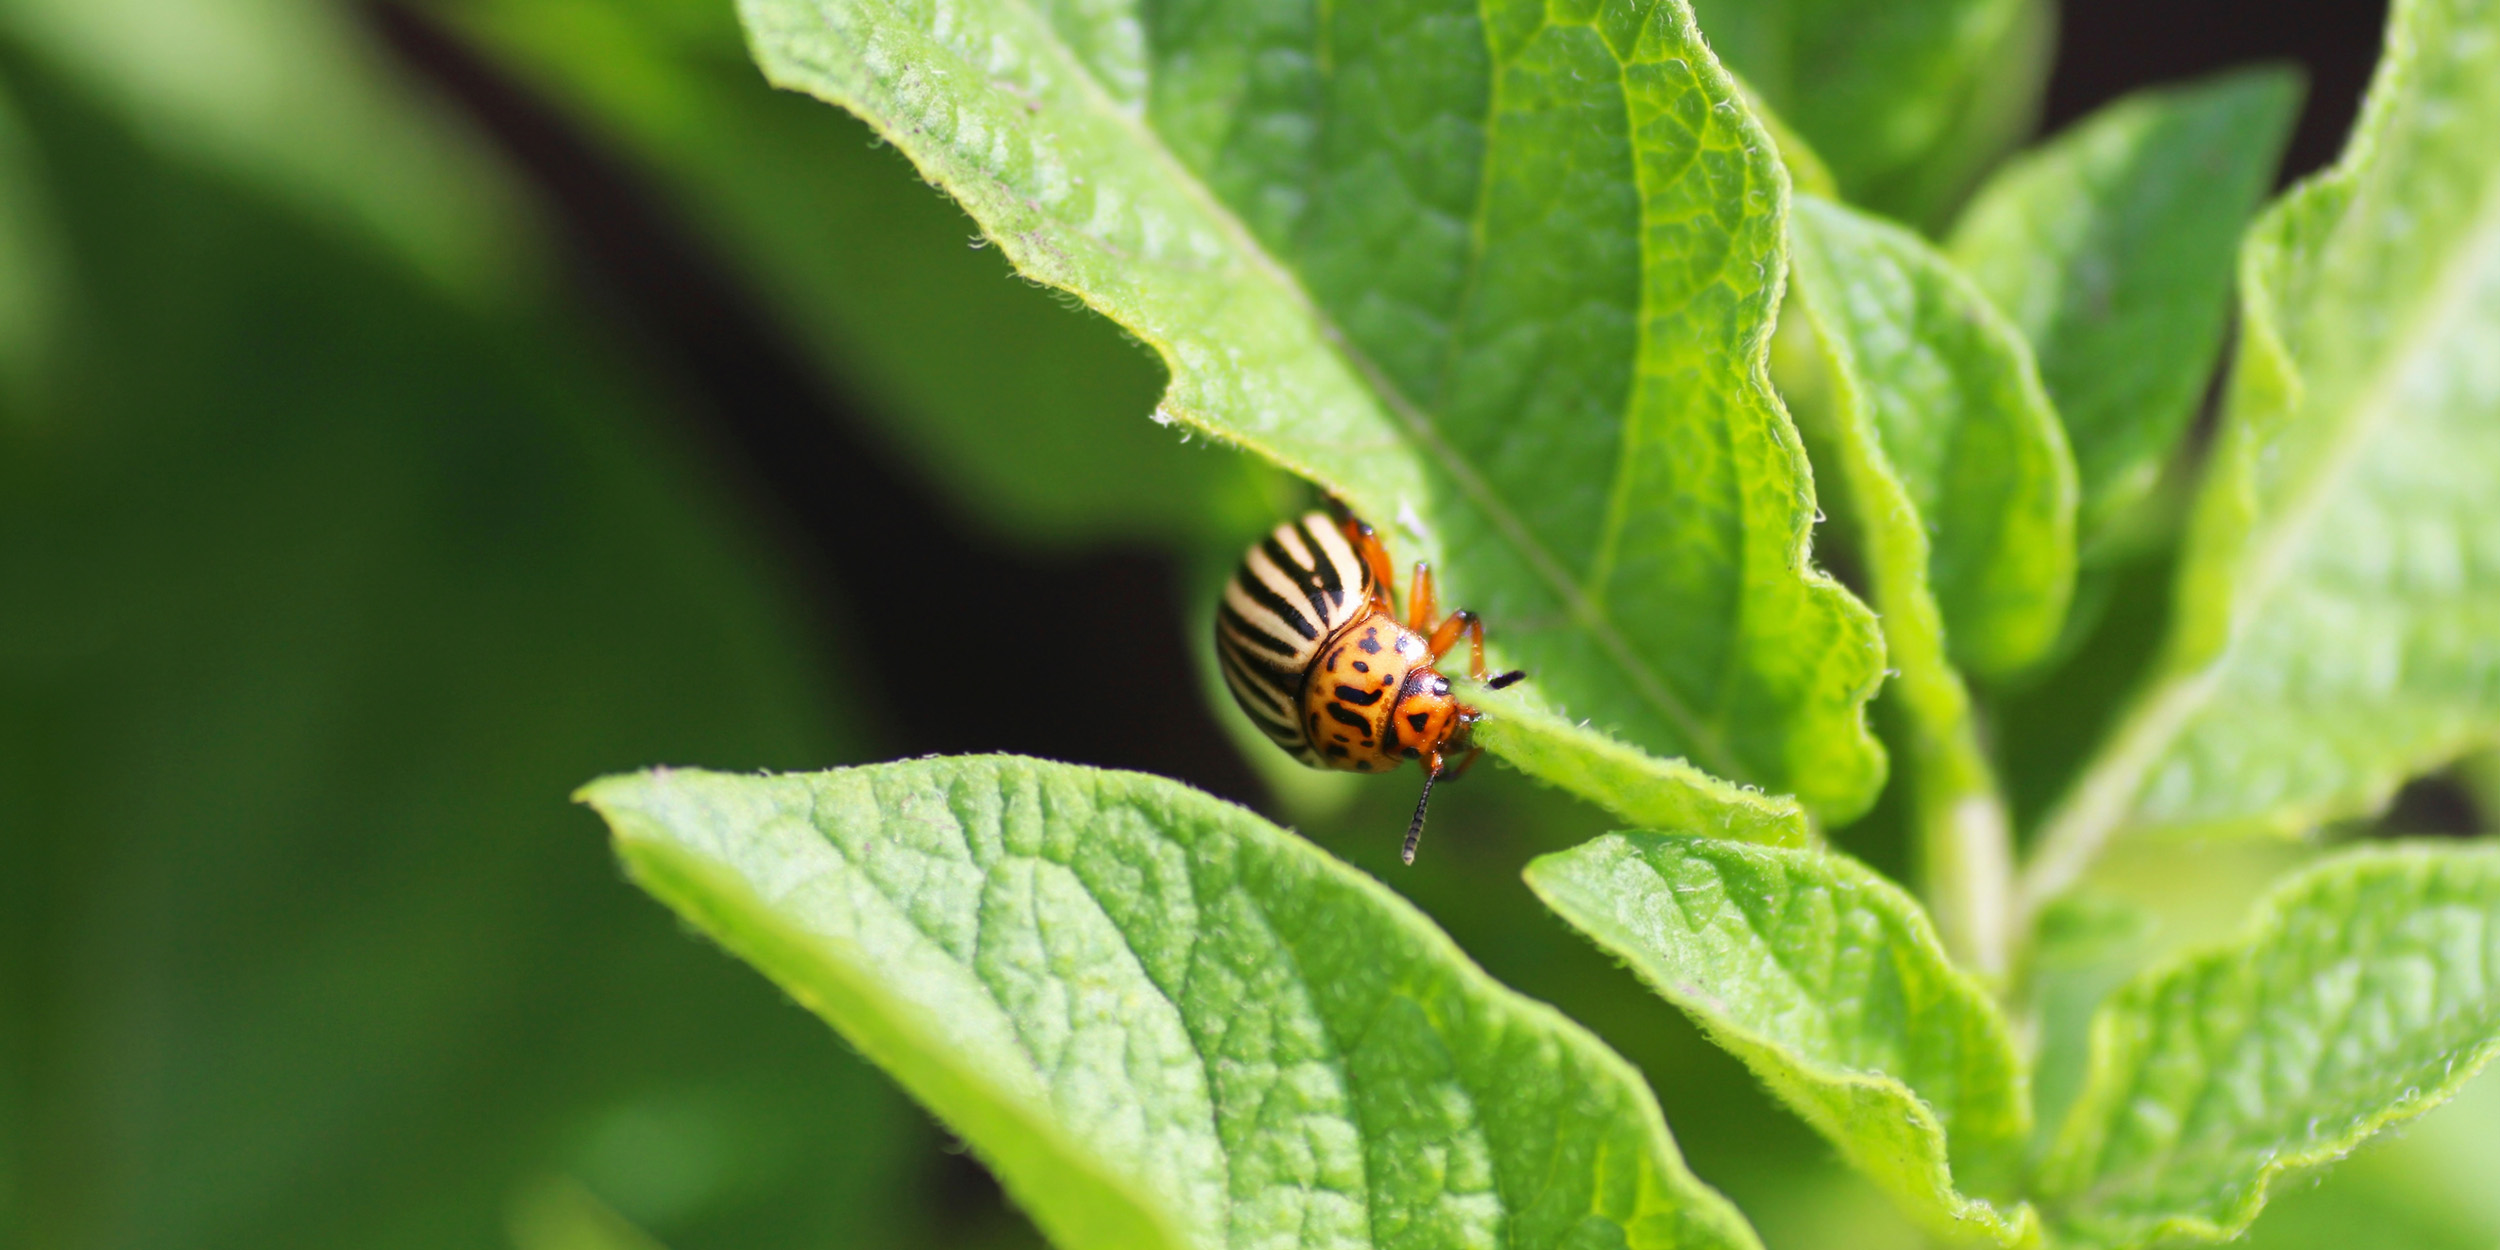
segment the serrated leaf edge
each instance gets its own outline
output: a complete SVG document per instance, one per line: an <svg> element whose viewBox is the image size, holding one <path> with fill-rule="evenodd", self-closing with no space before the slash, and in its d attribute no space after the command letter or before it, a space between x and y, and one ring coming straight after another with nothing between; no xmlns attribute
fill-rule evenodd
<svg viewBox="0 0 2500 1250"><path fill-rule="evenodd" d="M2431 858L2472 857L2500 862L2500 848L2487 845L2453 847L2418 845L2362 848L2306 867L2272 889L2258 903L2247 923L2232 937L2176 953L2131 978L2095 1011L2091 1027L2090 1059L2082 1093L2067 1112L2040 1169L2040 1191L2052 1214L2073 1199L2047 1197L2064 1160L2081 1145L2114 1049L2119 1043L2117 1014L2162 981L2204 963L2233 961L2279 929L2297 896L2317 886L2323 878L2378 864L2425 866ZM2142 1237L2120 1244L2149 1247L2177 1237L2224 1243L2245 1233L2263 1211L2281 1177L2341 1160L2379 1132L2429 1112L2450 1099L2500 1053L2500 1034L2492 1035L2452 1066L2441 1084L2413 1099L2399 1099L2343 1137L2272 1156L2259 1168L2245 1197L2219 1222L2195 1215L2164 1216Z"/></svg>
<svg viewBox="0 0 2500 1250"><path fill-rule="evenodd" d="M1216 224L1233 248L1306 315L1330 350L1420 449L1434 458L1556 594L1573 618L1634 681L1642 697L1679 726L1708 770L1735 778L1747 773L1724 739L1638 654L1591 595L1500 500L1476 469L1440 436L1428 417L1344 335L1291 271L1276 260L1143 121L1142 112L1120 105L1055 30L1042 43L1072 81L1076 81L1106 116L1116 118L1174 184ZM1036 246L1011 234L997 232L973 214L985 237L995 242L1020 275L1067 293L1153 349L1172 377L1155 418L1182 423L1222 444L1243 448L1367 507L1381 504L1262 440L1225 427L1188 403L1190 366L1167 338L1137 324L1079 283L1059 280ZM1801 496L1792 513L1785 554L1789 570L1880 649L1883 640L1870 611L1812 560L1813 477L1802 443L1770 380L1769 353L1775 317L1766 315L1750 334L1744 351L1747 384L1773 415L1774 440L1787 454ZM936 160L925 161L893 126L850 100L837 98L788 70L756 34L759 23L743 19L753 58L774 86L825 100L852 112L907 159L922 178L970 210L975 202ZM1732 102L1738 125L1750 131L1755 147L1772 152L1774 234L1785 240L1790 176L1773 137L1746 104L1744 90L1714 58L1692 68ZM1862 688L1848 694L1863 751L1875 761L1876 781L1863 800L1869 804L1882 785L1883 755L1866 722L1866 708L1883 680L1879 659ZM1770 307L1776 308L1786 269L1784 255L1774 258ZM1028 0L998 0L1019 9L1040 29L1053 29ZM1694 23L1686 0L1653 0L1658 6Z"/></svg>
<svg viewBox="0 0 2500 1250"><path fill-rule="evenodd" d="M1653 993L1686 1014L1714 1044L1738 1057L1761 1081L1777 1090L1787 1075L1755 1060L1755 1053L1775 1052L1790 1057L1790 1066L1831 1085L1899 1097L1909 1105L1909 1116L1933 1152L1926 1161L1944 1186L1929 1196L1955 1224L1935 1226L1938 1232L1968 1232L1963 1224L1976 1225L1981 1234L2009 1247L2034 1247L2041 1243L2042 1225L2030 1202L2017 1202L2008 1211L1953 1186L1947 1131L1933 1107L1907 1083L1889 1074L1851 1069L1806 1056L1776 1040L1726 1020L1723 1012L1710 1019L1685 1006L1685 999L1716 1004L1719 1000L1692 987L1670 988L1653 980L1638 960L1606 944L1538 879L1538 867L1626 834L1608 834L1570 850L1538 856L1523 869L1523 878L1542 903L1589 941L1628 967ZM1913 943L1925 947L1949 977L1958 979L1975 999L1993 1008L1984 1016L2015 1053L2008 1025L1984 991L1948 958L1925 910L1904 892L1899 892L1908 916L1906 928ZM1812 1101L1782 1095L1781 1102L1811 1125L1847 1159L1850 1134L1824 1122ZM1817 848L1753 844L1750 853L1799 857L1821 856L1850 864L1879 886L1899 889L1846 854ZM1727 839L1699 839L1687 834L1662 834L1666 837L1726 843ZM2028 1089L2021 1090L2018 1105L2029 1111Z"/></svg>

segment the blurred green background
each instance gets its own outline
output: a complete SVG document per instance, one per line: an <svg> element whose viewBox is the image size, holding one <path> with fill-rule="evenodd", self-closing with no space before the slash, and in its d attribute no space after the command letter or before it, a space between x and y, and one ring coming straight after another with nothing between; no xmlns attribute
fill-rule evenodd
<svg viewBox="0 0 2500 1250"><path fill-rule="evenodd" d="M356 7L308 0L0 0L0 1246L1007 1247L1035 1240L961 1149L820 1025L623 883L573 785L653 762L796 770L934 750L1006 749L1174 774L1287 820L1418 900L1501 980L1560 1005L1646 1068L1697 1171L1737 1199L1775 1247L1916 1245L1915 1236L1734 1064L1528 899L1520 862L1602 830L1604 817L1486 769L1445 800L1416 869L1390 863L1411 788L1305 774L1241 741L1200 692L1201 592L1247 534L1299 499L1290 482L1149 422L1160 368L1106 323L1014 278L958 213L852 119L761 85L725 0L472 0ZM2260 1243L2490 1246L2500 1231L2500 1095L2490 1083L2267 1216ZM2052 1003L2085 1011L2112 967L2231 922L2228 902L2297 852L2274 848L2146 868L2076 916ZM2313 64L2330 145L2368 64L2375 9L2343 5ZM1134 716L1088 716L1076 694L1109 663L1174 696ZM2061 70L2050 111L2069 116L2171 66ZM2113 612L2092 644L2122 667L2152 633L2147 607ZM1898 867L1886 810L1849 836L1878 865ZM2141 4L2067 19L2079 48L2145 11ZM2086 720L2052 690L2041 734ZM934 694L901 699L897 674L934 674Z"/></svg>

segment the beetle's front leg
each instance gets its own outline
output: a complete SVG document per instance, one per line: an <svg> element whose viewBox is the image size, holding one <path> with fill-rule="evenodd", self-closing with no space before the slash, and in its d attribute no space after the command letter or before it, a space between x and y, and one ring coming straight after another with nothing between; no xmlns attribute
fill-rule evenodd
<svg viewBox="0 0 2500 1250"><path fill-rule="evenodd" d="M1452 647L1463 632L1470 640L1470 677L1483 681L1487 673L1484 651L1484 629L1480 618L1470 610L1460 608L1439 624L1428 639L1428 652L1436 662Z"/></svg>

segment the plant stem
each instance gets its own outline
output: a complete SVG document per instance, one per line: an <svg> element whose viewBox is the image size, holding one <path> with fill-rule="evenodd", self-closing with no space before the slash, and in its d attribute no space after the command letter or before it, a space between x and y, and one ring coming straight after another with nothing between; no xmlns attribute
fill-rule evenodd
<svg viewBox="0 0 2500 1250"><path fill-rule="evenodd" d="M2136 704L2108 739L2108 744L2044 823L2036 849L2022 869L2014 899L2012 923L2016 931L2027 932L2040 910L2080 880L2125 819L2149 769L2210 692L2211 671L2164 682Z"/></svg>
<svg viewBox="0 0 2500 1250"><path fill-rule="evenodd" d="M1957 715L1929 720L1912 716L1913 764L1916 770L1914 823L1921 887L1949 955L1995 989L2006 984L2013 935L2014 885L2010 821L1980 740L1967 697L1953 682Z"/></svg>

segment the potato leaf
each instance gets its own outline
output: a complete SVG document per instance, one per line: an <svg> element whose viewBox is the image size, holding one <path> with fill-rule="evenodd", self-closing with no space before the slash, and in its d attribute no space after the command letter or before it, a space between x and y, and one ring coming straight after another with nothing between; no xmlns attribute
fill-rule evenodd
<svg viewBox="0 0 2500 1250"><path fill-rule="evenodd" d="M1907 714L1923 885L1955 957L1986 976L2002 974L2009 945L2010 827L1956 662L1985 674L2011 671L2039 657L2057 638L2074 587L2075 472L2062 434L2021 335L1932 247L1908 231L1811 196L1800 196L1791 224L1799 294L1825 365L1818 401L1803 404L1818 452L1838 467Z"/></svg>
<svg viewBox="0 0 2500 1250"><path fill-rule="evenodd" d="M2073 587L2075 472L2062 431L2021 334L1936 250L1907 230L1813 197L1799 197L1792 223L1798 291L1833 370L1836 450L1861 530L1891 653L1908 681L1911 660L1943 676L1946 656L1982 674L2008 671L2040 655L2057 637Z"/></svg>
<svg viewBox="0 0 2500 1250"><path fill-rule="evenodd" d="M1073 292L1157 349L1173 373L1160 415L1250 449L1341 494L1385 529L1401 556L1436 560L1451 600L1484 612L1506 660L1534 672L1538 694L1651 752L1801 798L1833 819L1864 810L1885 770L1862 714L1882 664L1871 616L1806 560L1814 493L1802 450L1766 379L1767 334L1782 278L1787 182L1777 153L1677 0L1615 6L1429 2L1287 8L1234 0L1159 5L910 4L897 0L743 0L742 12L769 77L857 111L966 208L1026 276Z"/></svg>
<svg viewBox="0 0 2500 1250"><path fill-rule="evenodd" d="M2235 243L2269 186L2302 94L2296 71L2269 68L2232 73L2194 86L2140 92L2108 106L1994 174L1956 225L1948 248L1954 259L2027 336L2074 450L2082 488L2082 526L2088 543L2146 495L2182 437L2204 392L2222 341Z"/></svg>
<svg viewBox="0 0 2500 1250"><path fill-rule="evenodd" d="M1612 835L1530 863L1529 885L1565 919L1614 954L1748 1065L1773 1091L1930 1228L2017 1244L2037 1241L2037 1223L2028 1206L1999 1207L1956 1189L1947 1142L2002 1178L2030 1129L2026 1077L2005 1020L1977 984L1950 965L1915 900L1855 861L1836 854L1637 833Z"/></svg>
<svg viewBox="0 0 2500 1250"><path fill-rule="evenodd" d="M1462 689L1463 697L1488 715L1476 731L1476 741L1510 765L1599 805L1621 820L1645 826L1742 841L1798 847L1814 841L1805 814L1795 800L1748 791L1695 769L1685 761L1660 759L1564 717L1513 691L1495 691L1472 685Z"/></svg>
<svg viewBox="0 0 2500 1250"><path fill-rule="evenodd" d="M2116 995L2094 1019L2090 1075L2042 1172L2053 1222L2078 1245L2132 1248L2183 1236L2219 1242L2248 1228L2277 1177L2339 1158L2373 1133L2447 1100L2500 1045L2500 849L2448 847L2367 848L2309 869L2273 894L2244 938L2145 974Z"/></svg>
<svg viewBox="0 0 2500 1250"><path fill-rule="evenodd" d="M1694 7L1715 51L1816 147L1849 199L1922 221L1979 173L1986 161L2023 136L2047 77L2045 28L2054 23L2051 7L2036 0L1696 0Z"/></svg>
<svg viewBox="0 0 2500 1250"><path fill-rule="evenodd" d="M2243 341L2223 422L2182 558L2178 605L2163 665L2046 826L2024 893L2034 906L2076 878L2110 836L2124 828L2293 831L2378 807L2406 777L2500 735L2500 414L2500 148L2500 8L2481 0L2401 0L2393 8L2384 58L2345 156L2331 172L2291 193L2254 227L2242 258Z"/></svg>
<svg viewBox="0 0 2500 1250"><path fill-rule="evenodd" d="M1421 915L1386 889L1246 811L1162 779L1005 757L923 759L812 775L738 776L668 770L598 781L581 795L609 820L626 867L644 886L819 1014L962 1134L1047 1234L1064 1247L1455 1245L1757 1247L1742 1217L1686 1171L1650 1093L1631 1066L1557 1013L1494 984Z"/></svg>

